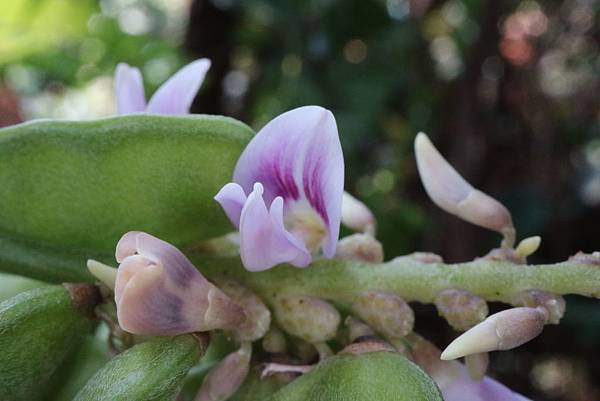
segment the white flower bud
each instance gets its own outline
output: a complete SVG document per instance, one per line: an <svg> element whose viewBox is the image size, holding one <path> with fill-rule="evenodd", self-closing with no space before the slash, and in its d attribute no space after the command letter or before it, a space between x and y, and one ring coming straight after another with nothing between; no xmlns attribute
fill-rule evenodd
<svg viewBox="0 0 600 401"><path fill-rule="evenodd" d="M444 360L450 360L473 354L498 350L508 350L519 346L531 340L541 333L547 317L546 311L537 308L519 307L499 312L492 315L454 340L444 351L440 358Z"/></svg>
<svg viewBox="0 0 600 401"><path fill-rule="evenodd" d="M419 133L415 140L415 152L418 169L424 186L429 196L435 204L444 210L471 223L502 233L507 241L507 245L511 247L514 240L514 229L511 216L507 209L497 201L484 193L474 188L443 158L424 133Z"/></svg>
<svg viewBox="0 0 600 401"><path fill-rule="evenodd" d="M372 213L366 205L345 191L343 194L342 201L341 220L344 225L357 232L361 232L375 235L376 227L376 222Z"/></svg>

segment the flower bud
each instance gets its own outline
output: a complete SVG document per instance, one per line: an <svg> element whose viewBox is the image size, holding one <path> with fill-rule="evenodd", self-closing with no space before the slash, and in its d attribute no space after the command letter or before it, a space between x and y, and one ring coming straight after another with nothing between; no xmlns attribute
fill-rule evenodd
<svg viewBox="0 0 600 401"><path fill-rule="evenodd" d="M346 226L355 231L374 235L376 230L376 222L372 213L366 205L348 193L344 191L342 199L341 222Z"/></svg>
<svg viewBox="0 0 600 401"><path fill-rule="evenodd" d="M361 320L353 316L348 316L345 321L345 325L347 326L348 330L348 339L350 343L354 342L358 339L367 337L371 337L375 335L373 329L366 324Z"/></svg>
<svg viewBox="0 0 600 401"><path fill-rule="evenodd" d="M358 296L352 305L352 311L370 326L378 332L388 338L398 338L403 337L412 331L414 324L414 313L408 304L399 296L393 293L378 291L365 291Z"/></svg>
<svg viewBox="0 0 600 401"><path fill-rule="evenodd" d="M335 337L341 319L339 313L332 305L325 301L313 297L297 295L287 295L278 297L274 304L274 314L281 327L290 334L298 337L312 344L318 343L329 340Z"/></svg>
<svg viewBox="0 0 600 401"><path fill-rule="evenodd" d="M336 257L347 260L356 260L374 263L381 263L384 259L382 244L370 234L353 234L338 241L336 249Z"/></svg>
<svg viewBox="0 0 600 401"><path fill-rule="evenodd" d="M120 263L115 284L115 298L119 324L124 330L134 334L147 335L176 335L185 333L227 328L242 322L245 317L242 308L231 300L227 295L203 277L191 263L178 249L164 241L142 232L129 232L122 237L116 248L116 259Z"/></svg>
<svg viewBox="0 0 600 401"><path fill-rule="evenodd" d="M531 255L536 252L539 247L541 243L541 236L533 236L524 239L520 241L515 250L518 256L525 258Z"/></svg>
<svg viewBox="0 0 600 401"><path fill-rule="evenodd" d="M87 266L89 271L93 275L101 282L114 291L117 274L117 269L113 267L104 264L95 260L91 259L87 261Z"/></svg>
<svg viewBox="0 0 600 401"><path fill-rule="evenodd" d="M444 360L449 360L472 354L497 350L508 350L519 346L531 340L541 333L547 317L546 311L537 308L519 307L499 312L492 315L454 340L444 351L440 358Z"/></svg>
<svg viewBox="0 0 600 401"><path fill-rule="evenodd" d="M393 259L395 261L410 261L422 264L434 264L443 263L443 258L439 255L433 253L427 252L414 252L407 255L399 256Z"/></svg>
<svg viewBox="0 0 600 401"><path fill-rule="evenodd" d="M488 313L488 309L486 301L482 298L467 291L460 289L445 289L438 294L434 301L439 314L446 319L449 324L456 330L461 331L467 330L484 320Z"/></svg>
<svg viewBox="0 0 600 401"><path fill-rule="evenodd" d="M548 312L546 324L558 324L565 313L566 305L564 298L560 295L554 294L539 290L528 290L517 293L512 299L511 302L512 305L536 308L537 307L542 307Z"/></svg>
<svg viewBox="0 0 600 401"><path fill-rule="evenodd" d="M242 344L241 348L237 351L230 354L220 362L208 373L203 382L195 401L224 401L230 398L238 389L242 384L248 374L252 350L250 343L247 342Z"/></svg>
<svg viewBox="0 0 600 401"><path fill-rule="evenodd" d="M502 233L508 241L507 245L511 247L514 240L514 229L511 216L507 209L497 201L484 193L474 188L443 158L424 133L419 133L415 140L415 152L418 169L424 186L429 196L435 204L447 212L471 223Z"/></svg>
<svg viewBox="0 0 600 401"><path fill-rule="evenodd" d="M271 353L286 353L287 347L285 337L281 331L277 328L272 325L263 338L262 342L262 346L265 351Z"/></svg>
<svg viewBox="0 0 600 401"><path fill-rule="evenodd" d="M227 281L220 284L220 288L237 304L243 306L246 318L243 322L235 327L233 331L235 339L240 342L255 341L263 337L268 330L271 323L271 314L269 310L259 297L247 288L233 281Z"/></svg>
<svg viewBox="0 0 600 401"><path fill-rule="evenodd" d="M595 265L600 266L600 251L596 251L592 253L586 253L579 251L578 253L570 257L569 260L575 263L590 265Z"/></svg>

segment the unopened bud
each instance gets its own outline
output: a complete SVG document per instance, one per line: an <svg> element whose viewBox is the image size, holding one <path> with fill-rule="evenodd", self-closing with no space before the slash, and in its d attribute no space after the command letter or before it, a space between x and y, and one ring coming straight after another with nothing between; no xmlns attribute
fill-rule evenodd
<svg viewBox="0 0 600 401"><path fill-rule="evenodd" d="M244 381L248 374L251 355L252 351L250 343L243 343L239 350L230 354L220 362L208 373L203 382L195 401L224 401L230 398L238 389Z"/></svg>
<svg viewBox="0 0 600 401"><path fill-rule="evenodd" d="M352 311L376 331L388 338L398 338L403 337L412 331L414 324L414 313L408 304L399 296L393 293L380 291L367 291L360 294L352 304Z"/></svg>
<svg viewBox="0 0 600 401"><path fill-rule="evenodd" d="M406 255L399 256L393 259L395 261L410 261L422 264L434 264L443 263L443 258L439 255L433 253L427 252L413 252L413 253Z"/></svg>
<svg viewBox="0 0 600 401"><path fill-rule="evenodd" d="M323 300L308 296L296 295L287 295L278 297L274 303L274 314L281 327L290 334L298 337L308 342L313 344L329 340L335 337L341 318L338 311L330 304Z"/></svg>
<svg viewBox="0 0 600 401"><path fill-rule="evenodd" d="M381 263L384 259L382 244L370 234L354 234L349 236L345 237L338 241L336 251L336 257L346 260L356 260L374 263Z"/></svg>
<svg viewBox="0 0 600 401"><path fill-rule="evenodd" d="M495 199L474 188L444 159L424 133L419 133L415 140L415 152L418 169L424 186L429 196L435 204L444 210L462 219L479 226L502 233L505 237L507 247L511 247L514 242L514 229L511 216L507 209Z"/></svg>
<svg viewBox="0 0 600 401"><path fill-rule="evenodd" d="M566 305L564 298L560 295L554 294L539 290L527 290L518 293L512 297L511 304L516 306L533 307L531 308L542 307L547 311L547 319L546 324L558 324L565 313Z"/></svg>
<svg viewBox="0 0 600 401"><path fill-rule="evenodd" d="M465 364L468 371L470 377L474 380L479 381L483 379L488 368L489 362L489 353L479 353L465 356Z"/></svg>
<svg viewBox="0 0 600 401"><path fill-rule="evenodd" d="M341 220L344 225L357 232L361 232L375 235L376 227L376 222L372 213L366 205L345 191L343 194L342 201Z"/></svg>
<svg viewBox="0 0 600 401"><path fill-rule="evenodd" d="M91 259L87 261L87 265L88 269L92 275L109 288L114 290L117 273L117 269L102 263Z"/></svg>
<svg viewBox="0 0 600 401"><path fill-rule="evenodd" d="M265 351L271 353L284 353L287 349L285 337L281 331L277 327L272 326L268 331L263 338L262 342L262 346Z"/></svg>
<svg viewBox="0 0 600 401"><path fill-rule="evenodd" d="M455 329L459 331L464 331L469 329L484 320L488 313L488 309L486 301L482 298L467 291L460 289L445 289L438 294L434 301L439 314Z"/></svg>
<svg viewBox="0 0 600 401"><path fill-rule="evenodd" d="M591 253L586 253L579 251L578 253L570 257L569 261L576 263L584 264L589 265L596 265L600 266L600 251L596 251Z"/></svg>
<svg viewBox="0 0 600 401"><path fill-rule="evenodd" d="M525 258L531 255L536 252L539 247L541 243L541 236L533 236L524 239L520 241L515 250L518 255Z"/></svg>
<svg viewBox="0 0 600 401"><path fill-rule="evenodd" d="M348 339L351 344L360 338L370 337L375 335L374 330L361 320L353 316L348 316L344 322L348 329Z"/></svg>
<svg viewBox="0 0 600 401"><path fill-rule="evenodd" d="M218 288L204 278L185 256L178 249L164 241L143 232L129 232L123 236L117 245L116 252L117 261L120 263L115 284L115 297L118 321L121 328L133 334L146 335L174 335L228 328L242 322L245 317L243 310Z"/></svg>
<svg viewBox="0 0 600 401"><path fill-rule="evenodd" d="M271 314L269 310L259 297L250 290L233 281L219 282L219 286L237 305L242 305L246 316L244 321L233 329L234 336L238 342L255 341L263 337L266 333L271 323Z"/></svg>
<svg viewBox="0 0 600 401"><path fill-rule="evenodd" d="M537 308L519 307L500 312L492 315L454 340L444 351L440 358L444 360L450 360L473 354L498 350L508 350L519 346L531 340L541 333L546 319L546 312Z"/></svg>

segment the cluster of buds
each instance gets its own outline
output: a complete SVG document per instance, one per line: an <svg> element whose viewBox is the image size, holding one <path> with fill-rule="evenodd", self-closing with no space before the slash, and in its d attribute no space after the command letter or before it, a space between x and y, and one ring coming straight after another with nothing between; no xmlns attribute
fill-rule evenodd
<svg viewBox="0 0 600 401"><path fill-rule="evenodd" d="M375 237L376 222L372 212L361 202L343 190L343 160L335 120L328 110L314 106L295 109L276 118L259 131L239 159L231 183L225 185L215 197L238 232L239 253L243 266L250 272L266 270L284 262L303 269L320 256L368 262L383 262L383 248ZM144 232L128 232L115 247L118 270L91 260L88 265L91 272L114 291L119 327L132 334L161 336L223 329L240 347L216 365L206 377L198 394L196 401L224 401L236 392L248 374L252 355L252 343L262 339L263 349L270 354L287 354L286 338L272 322L271 311L255 293L232 280L210 283L177 248ZM459 288L445 288L434 299L438 311L454 329L463 332L442 353L413 333L415 316L408 303L397 293L374 289L353 294L349 316L346 320L349 344L353 353L378 349L403 353L424 366L437 381L447 400L458 400L457 383L467 383L475 393L483 387L496 388L500 385L485 376L490 351L512 349L536 337L546 324L557 324L564 312L564 300L559 296L536 290L520 291L510 302L517 307L488 316L486 299ZM414 142L419 173L429 196L440 208L474 224L503 234L502 246L485 257L522 264L540 245L539 236L526 239L514 247L516 234L510 213L501 203L470 185L437 151L425 134L419 134ZM295 365L272 363L266 366L264 374L306 373L314 367L310 362L318 353L319 363L334 354L327 342L338 338L341 317L336 307L325 299L275 290L270 300L274 320L279 327L293 338L299 355ZM443 262L439 256L427 253L416 253L403 257L422 264ZM357 232L339 241L339 224L343 224ZM456 362L444 362L466 356L466 367ZM382 338L360 345L352 345L378 336ZM513 398L514 394L507 389L497 392Z"/></svg>

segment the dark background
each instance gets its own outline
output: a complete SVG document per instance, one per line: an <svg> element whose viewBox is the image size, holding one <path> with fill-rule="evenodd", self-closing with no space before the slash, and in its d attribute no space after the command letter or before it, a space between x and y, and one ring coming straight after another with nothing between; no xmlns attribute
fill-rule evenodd
<svg viewBox="0 0 600 401"><path fill-rule="evenodd" d="M512 211L519 238L540 234L543 243L531 263L561 262L579 250L592 251L600 248L600 127L598 120L600 101L598 0L535 1L453 0L346 0L272 1L262 0L162 1L112 0L102 1L18 0L5 12L0 49L0 123L6 125L37 117L88 117L113 113L110 78L117 62L124 61L142 68L150 94L165 78L191 59L207 56L214 62L192 112L231 115L258 128L277 114L300 105L319 104L332 110L337 119L346 160L347 190L367 203L379 219L379 234L388 258L418 250L434 251L450 262L469 260L482 255L499 243L499 236L461 221L437 209L426 197L415 168L412 145L416 132L425 131L447 159L475 186L500 200ZM535 400L587 401L600 399L600 316L597 301L569 296L566 316L560 327L548 326L540 337L514 352L492 354L492 376ZM416 305L417 329L443 346L455 336L431 306ZM70 11L56 16L57 3L67 3Z"/></svg>

